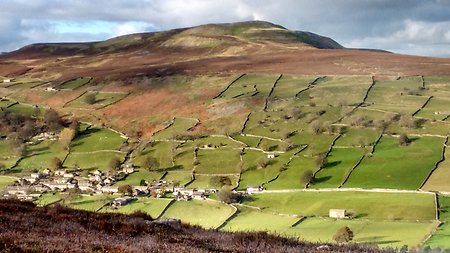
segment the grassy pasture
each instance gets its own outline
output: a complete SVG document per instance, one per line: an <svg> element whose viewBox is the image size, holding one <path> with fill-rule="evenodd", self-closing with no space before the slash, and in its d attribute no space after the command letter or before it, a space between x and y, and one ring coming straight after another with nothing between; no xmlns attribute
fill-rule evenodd
<svg viewBox="0 0 450 253"><path fill-rule="evenodd" d="M194 151L193 147L192 149L188 147L184 147L180 148L177 148L176 153L174 157L175 163L175 165L186 171L190 171L193 169L194 155Z"/></svg>
<svg viewBox="0 0 450 253"><path fill-rule="evenodd" d="M308 145L308 149L304 151L309 155L316 155L322 153L327 152L331 145L333 141L337 136L336 135L324 134L317 134L319 135L312 134L308 132L301 132L297 133L293 136L289 138L294 143L298 145Z"/></svg>
<svg viewBox="0 0 450 253"><path fill-rule="evenodd" d="M365 128L355 128L353 127L348 129L343 136L336 141L335 145L338 146L345 146L358 147L362 145L360 144L364 144L364 146L370 146L374 144L375 142L379 137L381 133L381 131L377 129Z"/></svg>
<svg viewBox="0 0 450 253"><path fill-rule="evenodd" d="M166 180L170 182L172 182L179 185L185 185L192 180L192 173L187 171L169 171L164 178Z"/></svg>
<svg viewBox="0 0 450 253"><path fill-rule="evenodd" d="M125 139L120 136L121 135L109 129L101 128L90 128L85 131L81 133L81 135L71 142L70 147L70 152L90 152L102 150L119 150L120 146L124 143Z"/></svg>
<svg viewBox="0 0 450 253"><path fill-rule="evenodd" d="M142 179L143 180L150 182L160 180L163 175L163 173L159 172L152 172L145 169L139 169L134 172L135 173L130 174L123 180L117 182L116 185L128 185L139 186Z"/></svg>
<svg viewBox="0 0 450 253"><path fill-rule="evenodd" d="M259 143L261 139L262 138L257 137L247 136L238 134L236 135L231 136L236 140L240 141L246 144L247 146L256 148Z"/></svg>
<svg viewBox="0 0 450 253"><path fill-rule="evenodd" d="M64 196L62 202L62 204L63 204L71 208L89 211L96 211L103 207L103 206L111 201L116 197L112 195L94 195L90 196L84 195L79 195L72 199L64 200Z"/></svg>
<svg viewBox="0 0 450 253"><path fill-rule="evenodd" d="M178 201L171 205L163 215L162 218L174 218L181 219L183 222L195 225L199 225L208 228L216 228L222 224L225 220L233 214L234 210L231 206L216 201L200 200L193 200L191 201Z"/></svg>
<svg viewBox="0 0 450 253"><path fill-rule="evenodd" d="M271 233L278 233L282 234L300 219L298 217L286 216L282 216L268 212L266 212L251 208L238 206L238 213L232 219L228 221L222 229L226 231L267 231Z"/></svg>
<svg viewBox="0 0 450 253"><path fill-rule="evenodd" d="M432 173L430 177L422 188L425 190L433 191L450 192L450 156L449 152L450 152L449 148L446 147L445 154L445 160L439 164L436 170Z"/></svg>
<svg viewBox="0 0 450 253"><path fill-rule="evenodd" d="M413 247L421 243L435 225L433 222L409 222L387 221L351 220L339 220L319 218L307 218L296 226L288 230L287 234L297 235L301 239L314 242L333 242L332 237L338 229L344 226L349 226L354 233L354 237L353 242L358 243L367 243L374 244L381 248L388 247L399 248L405 245Z"/></svg>
<svg viewBox="0 0 450 253"><path fill-rule="evenodd" d="M272 98L276 99L279 98L283 99L288 98L294 98L297 93L302 90L306 88L311 82L315 80L316 76L301 76L283 75L281 79L278 82L272 94Z"/></svg>
<svg viewBox="0 0 450 253"><path fill-rule="evenodd" d="M157 140L164 139L170 139L175 137L174 135L178 134L179 133L184 132L195 126L198 122L198 120L193 118L175 117L177 118L174 118L173 122L169 127L158 132L153 135L153 139Z"/></svg>
<svg viewBox="0 0 450 253"><path fill-rule="evenodd" d="M145 159L149 157L152 157L158 160L160 168L168 168L173 167L172 160L172 145L176 146L176 143L168 142L151 142L133 159L133 164L139 167L144 167Z"/></svg>
<svg viewBox="0 0 450 253"><path fill-rule="evenodd" d="M307 152L305 150L296 157L294 157L289 165L286 170L282 171L279 175L277 179L265 185L266 189L270 190L291 189L303 189L306 185L301 181L301 177L306 170L311 170L314 172L318 170L318 167L315 165L313 157L303 155L303 152Z"/></svg>
<svg viewBox="0 0 450 253"><path fill-rule="evenodd" d="M433 235L425 244L426 245L432 247L430 248L435 248L439 247L442 249L446 248L446 249L450 248L450 239L449 241L450 235L450 197L446 196L439 196L440 212L440 221L444 222Z"/></svg>
<svg viewBox="0 0 450 253"><path fill-rule="evenodd" d="M109 164L112 159L118 157L122 162L124 159L124 153L112 151L99 151L97 152L86 152L78 153L70 152L65 161L64 162L64 166L69 167L75 167L79 166L80 168L87 169L98 169L102 171L106 171L110 169Z"/></svg>
<svg viewBox="0 0 450 253"><path fill-rule="evenodd" d="M90 77L82 77L64 82L59 85L60 90L61 89L65 89L74 90L83 86L91 81L93 79Z"/></svg>
<svg viewBox="0 0 450 253"><path fill-rule="evenodd" d="M0 176L0 191L1 191L7 187L8 186L14 184L14 183L16 180L16 179L12 177Z"/></svg>
<svg viewBox="0 0 450 253"><path fill-rule="evenodd" d="M66 107L78 108L87 109L96 109L105 107L117 102L118 101L122 99L128 95L128 93L109 92L95 91L88 91L81 96L65 105L67 106ZM94 104L87 104L85 101L87 96L91 94L95 94L96 96L95 95L96 100Z"/></svg>
<svg viewBox="0 0 450 253"><path fill-rule="evenodd" d="M19 158L20 157L16 156L7 141L8 140L2 139L0 139L0 163L2 163L7 168L9 168L15 164Z"/></svg>
<svg viewBox="0 0 450 253"><path fill-rule="evenodd" d="M316 83L312 88L301 93L298 97L302 104L308 104L313 103L317 105L330 105L334 106L343 105L355 105L361 103L367 90L370 86L372 82L370 76L339 76L331 77L327 76ZM352 94L352 96L348 96L348 94Z"/></svg>
<svg viewBox="0 0 450 253"><path fill-rule="evenodd" d="M42 115L43 115L44 109L39 107L21 103L16 103L18 104L14 104L5 109L5 111L10 112L11 112L23 115L32 116L38 116L35 114Z"/></svg>
<svg viewBox="0 0 450 253"><path fill-rule="evenodd" d="M354 217L374 220L403 221L428 221L435 220L435 206L434 195L430 194L402 193L351 192L292 192L288 193L268 193L254 194L243 203L262 208L269 211L287 214L292 214L310 216L318 216L327 217L329 209L337 208L346 210L353 214Z"/></svg>
<svg viewBox="0 0 450 253"><path fill-rule="evenodd" d="M287 120L283 118L284 113L280 112L255 112L250 115L250 117L244 130L244 134L249 134L279 139L283 137L283 133L287 132L291 132L296 130L302 125L301 121L290 119L292 120Z"/></svg>
<svg viewBox="0 0 450 253"><path fill-rule="evenodd" d="M343 183L344 179L348 176L352 168L366 152L366 150L361 148L333 148L331 152L327 157L327 162L324 168L322 168L316 175L313 184L309 187L314 188L334 188L339 186Z"/></svg>
<svg viewBox="0 0 450 253"><path fill-rule="evenodd" d="M102 212L111 212L127 214L131 214L138 211L146 213L153 218L157 218L164 210L169 204L169 203L174 200L170 199L158 198L141 197L124 206L120 207L117 209L112 208L108 206L101 209Z"/></svg>
<svg viewBox="0 0 450 253"><path fill-rule="evenodd" d="M63 161L66 156L68 152L62 145L59 141L45 140L33 145L26 145L25 156L20 161L17 165L17 168L21 168L24 171L29 171L33 169L43 170L50 167L51 160L56 157Z"/></svg>
<svg viewBox="0 0 450 253"><path fill-rule="evenodd" d="M213 147L223 147L234 148L245 147L242 144L224 136L208 136L206 137L193 140L191 143L188 143L189 146L194 147L202 147L205 145L209 145Z"/></svg>
<svg viewBox="0 0 450 253"><path fill-rule="evenodd" d="M373 156L367 156L351 175L349 179L344 185L344 187L381 188L408 189L417 189L425 179L435 164L441 157L440 153L443 145L443 139L436 137L424 137L416 139L409 145L405 147L400 146L397 138L389 136L383 136L376 148Z"/></svg>
<svg viewBox="0 0 450 253"><path fill-rule="evenodd" d="M240 173L240 150L232 149L200 149L198 152L197 158L200 163L196 168L196 173L213 174L219 174Z"/></svg>
<svg viewBox="0 0 450 253"><path fill-rule="evenodd" d="M421 85L422 85L420 77L407 77L397 80L382 80L376 81L376 83L370 92L366 102L373 103L370 108L394 112L411 114L422 106L428 98L427 96L407 95L411 92L416 93Z"/></svg>
<svg viewBox="0 0 450 253"><path fill-rule="evenodd" d="M211 178L215 175L196 175L194 181L188 185L188 188L206 188L211 189L218 188L215 186L210 184L211 180L210 182ZM235 175L230 175L226 176L229 177L231 181L231 187L233 188L237 187L239 179L239 174L233 174Z"/></svg>
<svg viewBox="0 0 450 253"><path fill-rule="evenodd" d="M57 193L48 193L41 195L34 203L38 206L46 206L57 202L61 200L62 198L61 194Z"/></svg>
<svg viewBox="0 0 450 253"><path fill-rule="evenodd" d="M223 99L224 98L248 97L254 95L266 97L269 93L275 81L279 77L276 75L268 75L250 74L246 74L238 80L231 85L227 91L222 94Z"/></svg>
<svg viewBox="0 0 450 253"><path fill-rule="evenodd" d="M450 98L447 98L433 97L425 107L418 112L415 116L435 120L441 120L450 115Z"/></svg>

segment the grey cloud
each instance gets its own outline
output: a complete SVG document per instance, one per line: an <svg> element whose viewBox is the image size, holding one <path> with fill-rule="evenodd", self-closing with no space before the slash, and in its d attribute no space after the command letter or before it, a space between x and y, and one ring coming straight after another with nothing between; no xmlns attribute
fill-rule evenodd
<svg viewBox="0 0 450 253"><path fill-rule="evenodd" d="M449 31L446 27L450 21L450 0L323 0L319 1L303 0L138 0L131 1L123 0L64 0L0 0L0 27L3 32L0 36L0 50L10 50L36 41L77 40L84 37L83 41L103 39L119 34L121 32L110 31L94 34L88 31L82 31L78 33L62 34L54 30L48 20L79 22L101 20L117 23L122 32L129 31L160 30L197 25L206 23L229 22L259 19L279 24L291 29L309 31L328 36L347 46L388 49L404 53L443 56L449 55L445 47L449 45ZM138 21L146 25L132 27L129 22ZM35 20L36 24L27 24L25 20ZM430 50L430 45L439 45Z"/></svg>

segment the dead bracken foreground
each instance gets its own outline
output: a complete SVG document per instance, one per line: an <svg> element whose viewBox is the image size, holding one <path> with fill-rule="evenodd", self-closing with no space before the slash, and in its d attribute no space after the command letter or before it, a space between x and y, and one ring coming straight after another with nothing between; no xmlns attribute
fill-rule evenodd
<svg viewBox="0 0 450 253"><path fill-rule="evenodd" d="M83 211L79 211L58 206L40 208L29 202L22 202L14 200L1 200L0 209L0 252L370 252L391 252L363 246L350 244L346 245L323 245L303 242L270 235L264 232L252 233L227 233L214 230L206 230L198 227L186 225L176 226L153 222L151 217L142 213L136 213L130 216L115 214L103 214Z"/></svg>

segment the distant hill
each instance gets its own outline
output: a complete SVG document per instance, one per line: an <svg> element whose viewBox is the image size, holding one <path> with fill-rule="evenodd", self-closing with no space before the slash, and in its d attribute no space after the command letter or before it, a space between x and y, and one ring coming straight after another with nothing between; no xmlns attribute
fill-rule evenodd
<svg viewBox="0 0 450 253"><path fill-rule="evenodd" d="M263 232L257 233L229 233L207 230L183 224L179 227L151 222L151 217L142 213L136 213L129 216L117 214L96 213L69 209L60 206L40 208L36 207L31 203L11 200L1 200L0 205L0 224L2 228L0 232L0 252L118 252L234 252L323 252L366 252L370 253L385 252L377 249L354 245L336 245L330 244L324 245L301 242L271 235Z"/></svg>
<svg viewBox="0 0 450 253"><path fill-rule="evenodd" d="M35 53L48 53L56 55L99 53L130 49L169 48L174 48L178 47L187 48L209 48L221 46L235 46L243 43L260 42L287 43L300 43L322 49L343 49L341 45L332 39L309 32L297 31L291 31L281 26L262 21L251 21L245 22L219 24L211 24L188 28L176 29L168 31L147 33L143 33L120 36L105 41L82 43L39 43L26 46L12 53L12 54Z"/></svg>

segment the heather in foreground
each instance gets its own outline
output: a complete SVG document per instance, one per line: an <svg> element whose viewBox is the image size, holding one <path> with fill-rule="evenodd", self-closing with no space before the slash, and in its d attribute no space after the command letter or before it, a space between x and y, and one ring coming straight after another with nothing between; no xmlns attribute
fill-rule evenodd
<svg viewBox="0 0 450 253"><path fill-rule="evenodd" d="M132 215L105 214L74 210L60 206L46 207L37 207L32 203L13 200L1 200L0 208L0 252L7 252L375 252L386 252L380 250L357 245L324 245L301 242L296 240L277 237L263 232L255 233L228 233L211 230L207 230L183 224L179 226L156 223L147 215L140 213L136 213Z"/></svg>

